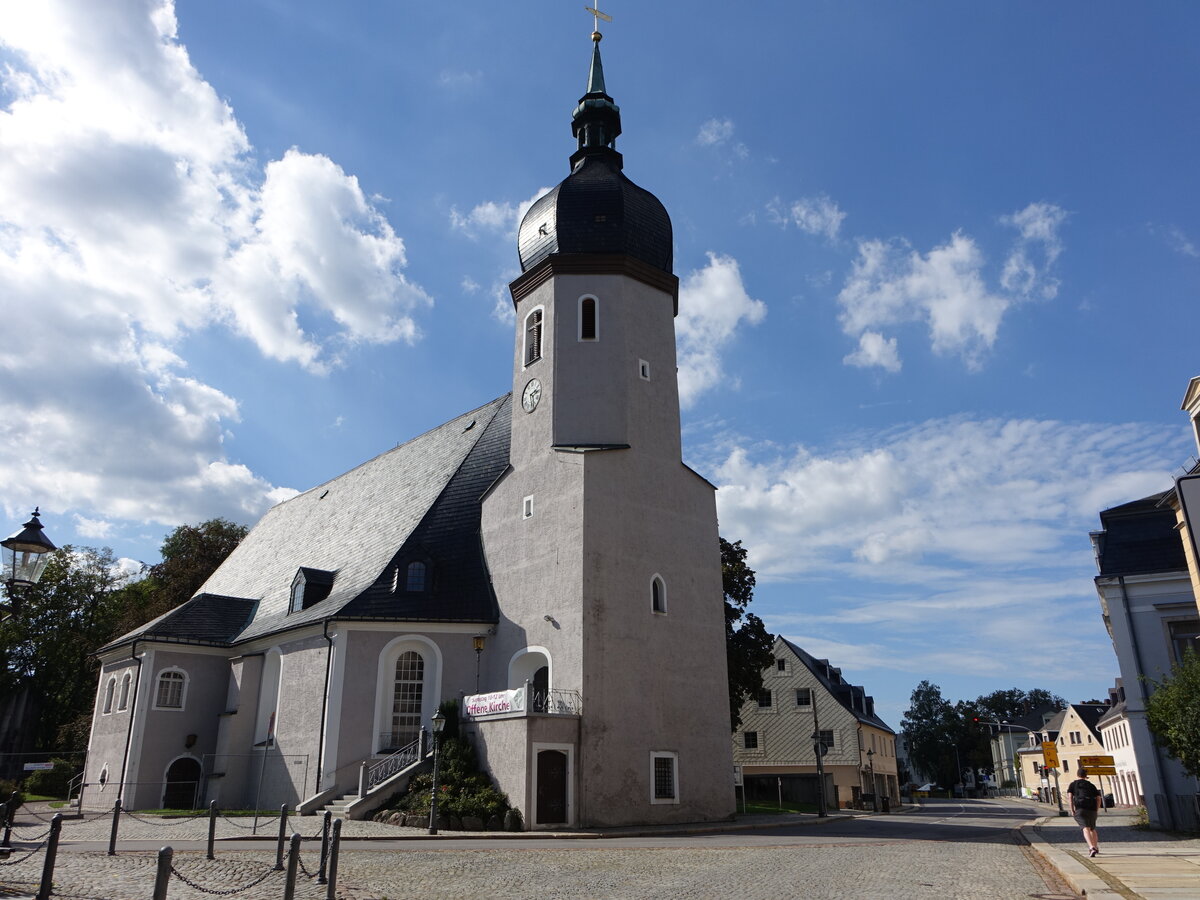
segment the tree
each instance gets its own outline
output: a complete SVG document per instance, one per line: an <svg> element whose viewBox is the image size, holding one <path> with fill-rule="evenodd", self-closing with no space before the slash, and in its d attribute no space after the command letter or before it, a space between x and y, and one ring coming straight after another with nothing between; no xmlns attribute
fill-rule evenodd
<svg viewBox="0 0 1200 900"><path fill-rule="evenodd" d="M162 561L149 567L144 580L128 587L121 598L122 614L116 623L111 637L116 638L173 609L190 599L247 534L248 528L221 518L214 518L196 525L180 525L167 535L161 547Z"/></svg>
<svg viewBox="0 0 1200 900"><path fill-rule="evenodd" d="M747 552L740 541L731 543L720 537L724 599L731 730L736 731L741 722L740 709L747 697L756 695L762 688L762 671L773 663L773 637L766 629L760 618L748 611L756 581L755 571L746 564Z"/></svg>
<svg viewBox="0 0 1200 900"><path fill-rule="evenodd" d="M939 686L924 679L911 694L909 708L904 715L901 725L907 744L909 758L915 769L935 777L936 781L951 787L962 779L956 756L957 743L962 729L960 717L951 703L943 697Z"/></svg>
<svg viewBox="0 0 1200 900"><path fill-rule="evenodd" d="M1173 664L1171 675L1160 682L1152 682L1155 688L1146 705L1148 727L1171 756L1179 760L1187 773L1193 777L1200 777L1200 653L1189 647L1184 653L1182 661Z"/></svg>

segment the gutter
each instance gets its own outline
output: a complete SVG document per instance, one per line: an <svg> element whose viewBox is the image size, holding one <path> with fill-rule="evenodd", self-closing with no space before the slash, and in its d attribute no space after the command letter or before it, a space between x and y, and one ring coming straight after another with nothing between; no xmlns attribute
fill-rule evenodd
<svg viewBox="0 0 1200 900"><path fill-rule="evenodd" d="M324 743L326 734L328 701L330 686L333 645L333 639L328 633L328 625L331 620L327 618L323 622L323 636L327 642L327 657L320 723L314 794L319 794L321 789L321 783Z"/></svg>

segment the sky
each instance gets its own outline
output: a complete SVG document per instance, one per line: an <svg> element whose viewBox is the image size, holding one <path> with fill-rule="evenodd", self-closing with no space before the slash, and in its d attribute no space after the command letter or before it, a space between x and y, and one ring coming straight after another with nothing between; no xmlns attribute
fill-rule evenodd
<svg viewBox="0 0 1200 900"><path fill-rule="evenodd" d="M1163 490L1196 451L1179 402L1200 364L1179 340L1200 286L1199 6L1189 2L882 2L728 3L611 0L602 48L608 89L622 109L625 174L663 200L673 220L685 461L715 484L722 535L745 543L759 582L752 607L768 625L864 686L895 729L919 680L934 681L952 701L1010 687L1049 689L1075 702L1105 695L1118 671L1097 605L1090 538L1099 510ZM129 564L154 561L169 529L220 515L249 525L270 506L510 390L515 230L524 209L568 173L571 111L585 89L593 20L580 0L445 4L371 0L0 0L0 505L10 531L37 505L53 542L110 547Z"/></svg>

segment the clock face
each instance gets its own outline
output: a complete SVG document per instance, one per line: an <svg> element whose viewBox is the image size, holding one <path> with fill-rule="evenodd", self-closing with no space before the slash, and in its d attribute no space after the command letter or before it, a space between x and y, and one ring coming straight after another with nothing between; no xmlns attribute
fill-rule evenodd
<svg viewBox="0 0 1200 900"><path fill-rule="evenodd" d="M523 391L521 400L523 409L529 413L533 412L540 400L542 389L539 379L534 378L527 383Z"/></svg>

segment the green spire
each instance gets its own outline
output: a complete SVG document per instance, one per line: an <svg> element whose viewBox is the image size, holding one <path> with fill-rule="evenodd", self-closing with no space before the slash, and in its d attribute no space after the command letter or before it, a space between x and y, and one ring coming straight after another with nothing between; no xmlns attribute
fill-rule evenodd
<svg viewBox="0 0 1200 900"><path fill-rule="evenodd" d="M607 93L599 47L600 35L598 31L593 33L593 51L588 80L588 88L572 115L572 132L578 139L578 149L572 157L572 165L576 165L577 157L604 150L615 151L615 138L621 133L620 114L619 108Z"/></svg>
<svg viewBox="0 0 1200 900"><path fill-rule="evenodd" d="M607 96L599 46L599 41L594 41L592 58L588 81L587 94L598 94Z"/></svg>

